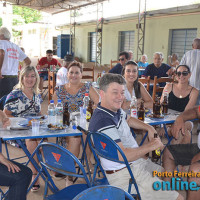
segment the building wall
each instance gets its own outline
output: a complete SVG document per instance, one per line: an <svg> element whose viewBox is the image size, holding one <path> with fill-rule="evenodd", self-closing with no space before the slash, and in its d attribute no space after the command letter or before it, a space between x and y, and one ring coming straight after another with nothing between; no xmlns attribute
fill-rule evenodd
<svg viewBox="0 0 200 200"><path fill-rule="evenodd" d="M151 17L147 17L146 22L145 45L145 53L147 54L149 63L153 62L152 61L153 53L157 51L163 52L165 57L163 62L167 62L167 57L169 53L170 39L169 35L171 29L178 29L197 28L197 36L200 35L199 31L200 25L199 23L200 17L199 13L189 14L185 14ZM119 31L135 31L134 59L136 58L137 48L137 28L136 30L137 19L135 18L133 19L123 19L116 21L111 21L103 25L103 31L102 54L102 64L109 64L111 59L115 60L118 58L119 48ZM94 32L96 24L83 24L76 27L76 56L83 58L84 61L89 61L89 36L88 38L89 32ZM65 33L65 29L61 32Z"/></svg>

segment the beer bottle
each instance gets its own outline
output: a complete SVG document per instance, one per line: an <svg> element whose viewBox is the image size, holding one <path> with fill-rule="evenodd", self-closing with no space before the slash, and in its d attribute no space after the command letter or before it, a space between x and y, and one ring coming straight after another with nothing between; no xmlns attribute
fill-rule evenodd
<svg viewBox="0 0 200 200"><path fill-rule="evenodd" d="M96 83L97 81L97 84L98 86L101 78L101 73L98 73L97 79Z"/></svg>
<svg viewBox="0 0 200 200"><path fill-rule="evenodd" d="M161 110L160 99L157 95L155 98L155 102L153 104L153 117L158 118L159 118L161 114Z"/></svg>
<svg viewBox="0 0 200 200"><path fill-rule="evenodd" d="M142 121L144 121L145 117L145 114L144 103L145 102L141 101L140 106L138 110L138 119Z"/></svg>
<svg viewBox="0 0 200 200"><path fill-rule="evenodd" d="M89 122L92 116L93 112L93 107L92 109L93 103L90 99L89 101L88 107L86 113L86 118L87 122Z"/></svg>
<svg viewBox="0 0 200 200"><path fill-rule="evenodd" d="M162 114L167 114L168 112L168 95L167 91L164 91L163 96L162 109Z"/></svg>
<svg viewBox="0 0 200 200"><path fill-rule="evenodd" d="M64 111L63 116L63 124L69 126L70 124L70 114L68 110L68 103L65 103Z"/></svg>
<svg viewBox="0 0 200 200"><path fill-rule="evenodd" d="M152 152L152 162L157 162L159 159L161 155L160 148L157 149L153 151ZM154 133L154 138L157 138L158 136L158 134L156 133Z"/></svg>
<svg viewBox="0 0 200 200"><path fill-rule="evenodd" d="M137 118L137 100L135 96L132 96L130 107L131 117Z"/></svg>

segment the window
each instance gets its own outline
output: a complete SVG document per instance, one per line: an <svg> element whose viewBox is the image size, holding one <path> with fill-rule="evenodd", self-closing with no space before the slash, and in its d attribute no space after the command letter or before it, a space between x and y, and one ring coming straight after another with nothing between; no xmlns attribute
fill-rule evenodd
<svg viewBox="0 0 200 200"><path fill-rule="evenodd" d="M96 32L90 32L89 35L89 48L90 50L89 54L89 58L90 62L95 62L96 60Z"/></svg>
<svg viewBox="0 0 200 200"><path fill-rule="evenodd" d="M120 45L120 52L125 51L129 51L130 49L133 53L134 56L134 31L122 31L119 33Z"/></svg>
<svg viewBox="0 0 200 200"><path fill-rule="evenodd" d="M170 54L177 53L178 53L179 57L179 61L180 61L185 52L186 52L192 49L192 43L194 38L196 38L197 34L197 29L180 29L176 30L172 30L171 37L171 45Z"/></svg>

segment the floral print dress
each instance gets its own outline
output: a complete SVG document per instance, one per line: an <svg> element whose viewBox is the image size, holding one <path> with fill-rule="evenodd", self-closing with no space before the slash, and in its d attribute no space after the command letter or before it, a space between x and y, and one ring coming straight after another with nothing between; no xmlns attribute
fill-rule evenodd
<svg viewBox="0 0 200 200"><path fill-rule="evenodd" d="M82 105L83 107L83 99L85 95L85 93L89 93L90 88L92 84L90 82L86 82L79 90L77 93L78 94L73 95L69 94L66 90L64 86L65 85L60 86L56 88L56 93L59 100L60 98L64 106L67 102L68 104L68 108L70 113L79 111L79 109Z"/></svg>

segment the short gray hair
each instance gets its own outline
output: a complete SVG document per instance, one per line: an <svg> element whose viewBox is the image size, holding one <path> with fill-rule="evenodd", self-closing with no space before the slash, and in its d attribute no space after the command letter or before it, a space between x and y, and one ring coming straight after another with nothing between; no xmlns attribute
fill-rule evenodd
<svg viewBox="0 0 200 200"><path fill-rule="evenodd" d="M10 40L11 36L11 34L9 30L5 27L1 27L0 30L0 35L3 35L5 39L6 39Z"/></svg>
<svg viewBox="0 0 200 200"><path fill-rule="evenodd" d="M101 77L99 85L100 90L106 91L109 85L109 84L114 83L114 82L119 84L122 85L126 85L126 82L122 75L118 74L107 73L109 74L105 74Z"/></svg>
<svg viewBox="0 0 200 200"><path fill-rule="evenodd" d="M154 57L156 55L158 55L162 58L160 59L164 59L164 54L161 52L155 52L153 56Z"/></svg>

